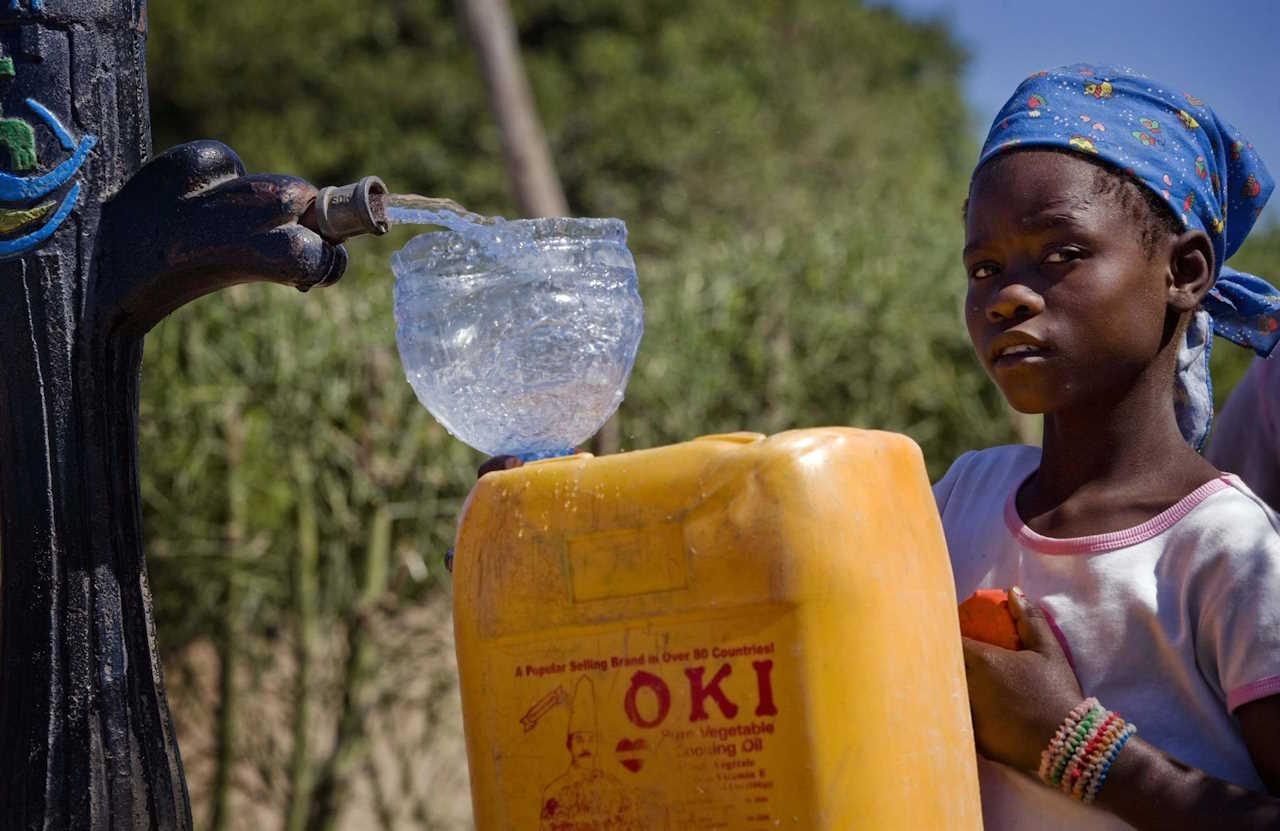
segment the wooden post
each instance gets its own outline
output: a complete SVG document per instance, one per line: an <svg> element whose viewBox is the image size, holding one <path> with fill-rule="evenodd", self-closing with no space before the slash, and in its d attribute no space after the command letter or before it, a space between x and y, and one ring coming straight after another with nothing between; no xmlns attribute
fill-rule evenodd
<svg viewBox="0 0 1280 831"><path fill-rule="evenodd" d="M506 0L460 0L459 5L486 84L490 104L501 138L508 175L522 215L529 217L568 216L569 210L521 59L515 25ZM616 452L620 449L619 417L615 414L601 428L592 441L592 449L598 456Z"/></svg>
<svg viewBox="0 0 1280 831"><path fill-rule="evenodd" d="M487 86L490 104L499 130L509 177L522 214L528 217L563 216L568 215L568 208L520 57L515 27L506 0L460 0L460 7Z"/></svg>
<svg viewBox="0 0 1280 831"><path fill-rule="evenodd" d="M303 289L337 280L345 266L345 252L297 223L316 195L304 181L276 176L247 177L232 151L211 141L184 145L144 166L150 147L145 62L146 0L0 0L0 405L0 545L4 566L0 666L0 829L189 829L192 823L183 771L163 689L144 560L138 494L136 425L143 336L159 319L189 300L229 284L266 279Z"/></svg>

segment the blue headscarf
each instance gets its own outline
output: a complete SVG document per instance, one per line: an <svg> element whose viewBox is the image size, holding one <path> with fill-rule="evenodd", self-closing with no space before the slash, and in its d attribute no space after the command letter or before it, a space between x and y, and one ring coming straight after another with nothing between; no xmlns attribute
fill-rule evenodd
<svg viewBox="0 0 1280 831"><path fill-rule="evenodd" d="M1241 245L1273 190L1273 181L1250 143L1193 94L1159 84L1130 70L1079 64L1033 74L1022 83L997 116L985 141L977 167L1010 148L1055 147L1098 159L1131 176L1164 199L1185 227L1203 230L1213 242L1217 280L1193 317L1179 351L1175 396L1178 424L1185 438L1199 450L1207 436L1213 413L1208 363L1212 333L1268 356L1280 338L1280 292L1264 280L1223 266Z"/></svg>

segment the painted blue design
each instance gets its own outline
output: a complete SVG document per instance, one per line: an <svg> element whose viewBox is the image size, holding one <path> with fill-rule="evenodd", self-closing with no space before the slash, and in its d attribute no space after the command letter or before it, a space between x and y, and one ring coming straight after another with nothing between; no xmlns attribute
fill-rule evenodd
<svg viewBox="0 0 1280 831"><path fill-rule="evenodd" d="M0 172L0 202L27 202L34 201L61 187L76 174L97 141L96 136L87 135L82 138L77 146L67 129L53 113L33 99L28 98L25 103L54 134L65 151L74 151L72 155L48 173L35 177L22 177Z"/></svg>
<svg viewBox="0 0 1280 831"><path fill-rule="evenodd" d="M29 0L31 9L37 11L41 9L43 4L43 0ZM20 0L10 0L9 7L12 10L17 10L21 8Z"/></svg>
<svg viewBox="0 0 1280 831"><path fill-rule="evenodd" d="M81 140L73 155L49 172L39 177L22 177L0 172L0 201L9 202L27 202L36 200L63 186L69 179L75 175L90 151L96 144L96 136L86 135Z"/></svg>
<svg viewBox="0 0 1280 831"><path fill-rule="evenodd" d="M91 150L96 146L97 136L85 135L77 142L55 114L34 99L28 98L25 103L38 119L53 133L63 150L72 154L48 173L38 176L26 177L0 172L0 202L30 204L63 187L75 177ZM37 230L6 240L0 240L0 260L9 259L23 254L44 243L54 234L76 206L81 189L80 182L74 182L54 213ZM30 8L37 10L42 6L40 0L30 0ZM19 0L10 0L9 9L20 8Z"/></svg>
<svg viewBox="0 0 1280 831"><path fill-rule="evenodd" d="M50 129L58 139L63 149L70 152L76 145L70 134L53 113L32 98L26 98L25 103Z"/></svg>
<svg viewBox="0 0 1280 831"><path fill-rule="evenodd" d="M25 235L13 239L0 241L0 260L7 259L20 255L46 241L66 219L76 204L80 190L80 185L77 181L72 187L55 213L37 230Z"/></svg>

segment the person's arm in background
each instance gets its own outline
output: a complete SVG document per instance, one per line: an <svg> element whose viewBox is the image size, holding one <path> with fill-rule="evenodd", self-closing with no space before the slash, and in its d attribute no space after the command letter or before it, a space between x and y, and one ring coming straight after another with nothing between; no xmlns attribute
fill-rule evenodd
<svg viewBox="0 0 1280 831"><path fill-rule="evenodd" d="M1280 414L1280 356L1274 359L1255 358L1220 413L1214 419L1212 437L1204 456L1218 469L1238 475L1254 492L1274 509L1280 510L1280 443L1277 439L1277 418Z"/></svg>

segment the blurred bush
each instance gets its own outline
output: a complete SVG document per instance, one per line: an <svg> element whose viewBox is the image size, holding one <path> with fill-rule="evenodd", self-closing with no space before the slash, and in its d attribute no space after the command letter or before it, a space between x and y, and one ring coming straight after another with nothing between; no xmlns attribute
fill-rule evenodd
<svg viewBox="0 0 1280 831"><path fill-rule="evenodd" d="M618 425L625 450L726 430L849 424L903 431L921 443L934 477L961 451L1016 438L1006 408L973 359L961 319L960 205L977 146L957 81L965 57L945 30L846 0L650 0L525 0L513 3L526 65L571 208L576 214L621 216L630 226L648 327ZM243 287L201 301L164 322L147 340L142 401L142 487L159 636L170 655L203 636L216 636L222 707L209 724L217 757L208 809L212 827L229 826L230 765L250 726L235 706L237 666L269 674L283 647L291 655L293 734L280 822L291 828L331 826L352 768L367 715L396 696L380 677L373 622L429 597L478 458L439 428L414 400L395 353L387 255L409 235L403 229L387 239L354 241L350 272L340 285L303 298L269 287ZM336 184L376 172L395 190L451 197L482 213L511 213L499 145L481 80L452 5L435 0L321 0L291 5L242 0L171 0L152 9L149 60L156 147L205 136L235 147L249 166ZM307 720L320 705L331 707L332 736L307 744ZM1257 257L1280 267L1280 245L1274 235ZM310 666L333 653L340 666L327 674ZM310 689L320 675L332 678L336 695Z"/></svg>

